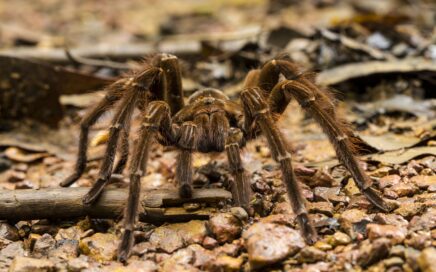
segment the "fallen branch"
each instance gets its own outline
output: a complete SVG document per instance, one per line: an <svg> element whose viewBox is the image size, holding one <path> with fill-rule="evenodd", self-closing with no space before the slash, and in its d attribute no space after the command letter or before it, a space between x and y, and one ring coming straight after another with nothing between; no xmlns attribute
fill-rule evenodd
<svg viewBox="0 0 436 272"><path fill-rule="evenodd" d="M121 218L127 198L128 189L106 189L95 205L88 207L83 205L82 198L90 188L48 188L38 190L29 189L23 190L0 190L0 220L20 220L72 218L85 216L89 216L97 218ZM210 213L216 209L210 207L194 210L187 210L182 207L175 207L184 203L215 203L231 198L231 193L222 189L200 189L194 191L192 199L183 199L179 197L177 190L163 190L143 191L141 195L140 220L144 222L185 221L193 219L207 219Z"/></svg>

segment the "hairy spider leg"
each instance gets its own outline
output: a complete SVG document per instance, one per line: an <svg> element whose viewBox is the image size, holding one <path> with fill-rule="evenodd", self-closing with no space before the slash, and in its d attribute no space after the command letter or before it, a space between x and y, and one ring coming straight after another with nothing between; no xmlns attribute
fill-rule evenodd
<svg viewBox="0 0 436 272"><path fill-rule="evenodd" d="M241 99L245 110L250 117L251 115L265 136L269 145L273 159L280 164L280 168L282 172L282 179L287 189L288 197L301 229L303 236L308 244L313 244L317 238L317 234L309 217L305 205L305 201L293 170L291 160L291 156L287 146L281 133L277 127L272 117L267 104L263 96L262 91L258 88L246 88L241 94Z"/></svg>
<svg viewBox="0 0 436 272"><path fill-rule="evenodd" d="M153 61L156 67L160 67L164 71L166 78L167 90L164 94L164 96L161 100L166 101L170 107L171 113L173 115L180 111L184 106L184 95L182 86L181 73L180 65L177 57L173 55L169 54L158 54Z"/></svg>
<svg viewBox="0 0 436 272"><path fill-rule="evenodd" d="M339 117L335 110L332 95L326 90L321 90L314 82L313 74L309 73L305 73L295 64L284 58L270 61L263 66L259 78L259 86L263 86L270 95L268 103L272 114L281 114L286 108L291 98L294 97L303 109L307 111L317 122L327 135L334 148L339 159L349 170L361 192L366 196L371 203L384 211L389 211L391 208L371 186L373 182L368 175L364 172L355 155L356 150L352 141L354 135L343 119ZM286 79L277 84L281 72Z"/></svg>
<svg viewBox="0 0 436 272"><path fill-rule="evenodd" d="M192 122L184 122L180 127L177 145L180 149L177 159L176 175L176 179L179 185L179 195L183 198L188 198L192 197L192 178L193 174L192 157L196 142L198 138L197 131L197 125Z"/></svg>
<svg viewBox="0 0 436 272"><path fill-rule="evenodd" d="M171 120L169 107L164 101L154 101L149 103L143 113L143 119L137 140L134 149L134 153L129 167L130 177L129 191L126 209L124 215L124 230L118 250L118 260L122 262L126 262L130 254L131 249L134 243L134 237L133 235L135 222L138 211L139 201L141 188L140 187L140 178L146 173L148 156L149 150L157 134L162 130L171 131Z"/></svg>
<svg viewBox="0 0 436 272"><path fill-rule="evenodd" d="M96 201L110 177L112 171L114 160L119 138L120 132L125 127L127 122L130 122L131 116L135 107L136 103L140 96L145 94L155 79L160 77L162 74L161 69L152 67L137 76L133 81L131 89L126 92L122 100L114 117L110 128L109 137L102 165L100 169L99 177L90 190L83 198L83 203L86 205L90 205Z"/></svg>
<svg viewBox="0 0 436 272"><path fill-rule="evenodd" d="M83 173L85 169L87 160L87 155L89 128L96 123L103 113L113 106L116 102L120 100L124 93L123 92L131 82L127 79L121 79L116 82L106 87L107 93L103 99L90 111L86 114L82 121L80 125L80 132L78 154L76 163L74 173L72 174L60 183L60 186L65 187L69 186L75 182Z"/></svg>
<svg viewBox="0 0 436 272"><path fill-rule="evenodd" d="M230 128L226 139L226 143L225 148L227 155L230 171L234 178L234 183L232 186L232 193L235 204L249 211L249 204L251 197L251 188L248 173L245 171L240 154L241 153L240 146L244 144L243 133L239 128Z"/></svg>

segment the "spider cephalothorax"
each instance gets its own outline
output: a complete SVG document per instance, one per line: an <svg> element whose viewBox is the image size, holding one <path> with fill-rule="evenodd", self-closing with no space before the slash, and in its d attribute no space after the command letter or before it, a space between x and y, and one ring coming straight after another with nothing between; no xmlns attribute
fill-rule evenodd
<svg viewBox="0 0 436 272"><path fill-rule="evenodd" d="M375 206L383 210L388 210L388 206L371 186L372 182L363 170L354 154L351 132L337 115L330 95L315 84L311 74L303 72L284 56L267 62L261 69L252 70L246 77L244 89L240 95L241 103L233 102L219 90L209 88L197 91L190 97L185 105L181 81L181 75L177 57L166 54L158 54L141 70L108 86L105 98L86 115L82 122L78 158L75 172L63 182L61 186L68 186L78 179L85 169L88 134L89 127L93 125L103 113L119 101L119 105L111 125L107 147L98 179L83 200L84 204L91 204L97 199L112 173L121 173L126 165L129 153L129 134L131 117L136 105L141 110L143 119L130 164L130 185L128 201L124 219L124 231L118 254L119 260L126 261L133 243L133 230L138 207L140 188L140 178L146 171L149 146L156 141L162 145L175 147L180 151L177 160L176 176L181 197L188 198L192 196L192 153L197 151L205 153L226 151L230 170L234 177L233 198L236 205L248 208L251 188L241 160L240 151L247 141L262 134L266 137L272 156L279 164L291 204L306 241L312 244L316 239L316 232L308 216L304 200L293 170L289 150L283 137L276 125L274 117L284 112L292 96L318 122L328 136L336 151L338 157L350 172L359 188ZM114 168L113 163L119 141L120 143L120 158Z"/></svg>

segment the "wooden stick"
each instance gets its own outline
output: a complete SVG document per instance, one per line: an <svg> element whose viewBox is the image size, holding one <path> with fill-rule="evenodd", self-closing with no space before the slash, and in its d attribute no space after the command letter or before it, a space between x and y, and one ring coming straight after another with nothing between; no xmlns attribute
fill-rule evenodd
<svg viewBox="0 0 436 272"><path fill-rule="evenodd" d="M88 192L89 188L79 188L48 188L37 190L30 189L20 190L0 190L0 220L20 220L73 218L76 217L89 216L97 218L121 218L122 214L127 198L127 189L106 189L95 205L88 207L84 206L82 202L82 197ZM141 195L140 220L144 222L187 221L194 219L207 219L209 214L215 210L214 208L205 208L194 211L188 211L181 207L174 207L185 203L216 203L227 199L231 199L231 193L222 189L199 189L194 191L192 198L188 199L183 199L178 196L177 190L163 190L143 191Z"/></svg>

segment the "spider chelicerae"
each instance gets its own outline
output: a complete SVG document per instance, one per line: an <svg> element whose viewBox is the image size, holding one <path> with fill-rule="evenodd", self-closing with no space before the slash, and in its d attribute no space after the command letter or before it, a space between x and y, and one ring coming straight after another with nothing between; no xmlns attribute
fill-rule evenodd
<svg viewBox="0 0 436 272"><path fill-rule="evenodd" d="M119 102L111 124L106 151L100 170L98 179L83 199L84 204L90 205L96 201L112 173L121 174L127 163L129 154L129 133L133 110L137 107L141 110L142 122L129 167L130 178L129 193L124 216L124 230L118 252L118 260L126 262L134 242L133 234L140 196L140 179L145 173L150 146L156 141L164 146L174 146L179 150L177 161L176 174L181 198L188 198L192 196L192 178L193 174L192 159L193 152L219 152L226 151L230 170L234 177L233 194L234 203L245 208L249 207L251 189L247 173L244 169L240 153L246 142L262 134L266 137L273 158L280 166L283 182L286 187L289 199L306 242L312 244L318 238L305 206L305 201L298 184L292 167L291 158L286 142L276 124L276 119L284 112L292 97L318 122L334 147L338 157L350 172L358 187L371 203L386 212L390 208L371 186L372 181L364 171L355 155L352 132L336 113L331 95L315 84L313 74L304 72L284 55L267 62L259 69L251 70L246 77L243 90L240 94L240 103L230 100L225 94L216 89L208 88L197 91L185 102L181 80L181 73L177 57L167 54L157 54L140 69L129 76L123 77L106 88L108 94L82 119L78 157L74 173L61 183L61 186L69 186L81 176L85 169L89 128L96 122L102 114ZM114 160L118 144L120 144L118 161L114 168Z"/></svg>

